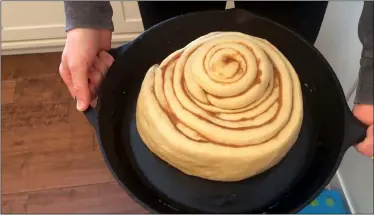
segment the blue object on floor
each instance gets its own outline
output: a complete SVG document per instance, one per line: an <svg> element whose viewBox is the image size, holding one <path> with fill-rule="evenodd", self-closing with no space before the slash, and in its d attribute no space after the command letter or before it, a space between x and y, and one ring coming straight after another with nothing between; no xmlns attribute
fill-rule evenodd
<svg viewBox="0 0 374 215"><path fill-rule="evenodd" d="M332 190L324 190L317 198L301 211L300 210L299 214L346 214L350 212L346 210L344 202L342 197L340 193L336 191Z"/></svg>

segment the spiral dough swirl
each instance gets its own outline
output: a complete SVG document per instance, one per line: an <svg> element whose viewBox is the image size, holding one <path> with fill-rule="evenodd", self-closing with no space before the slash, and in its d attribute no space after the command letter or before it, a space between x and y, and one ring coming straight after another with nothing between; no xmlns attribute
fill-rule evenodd
<svg viewBox="0 0 374 215"><path fill-rule="evenodd" d="M160 65L154 65L148 71L143 81L137 104L136 118L138 131L143 141L151 151L163 160L187 174L207 179L219 181L238 181L258 174L270 168L279 162L294 144L300 131L303 116L302 97L300 84L297 74L290 63L280 51L266 40L237 32L214 32L194 40L185 47L176 51L163 60Z"/></svg>

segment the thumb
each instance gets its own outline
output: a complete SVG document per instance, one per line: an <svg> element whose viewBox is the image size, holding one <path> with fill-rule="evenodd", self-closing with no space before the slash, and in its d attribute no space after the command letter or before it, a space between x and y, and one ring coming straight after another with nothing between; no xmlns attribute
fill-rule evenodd
<svg viewBox="0 0 374 215"><path fill-rule="evenodd" d="M82 64L78 64L78 66L74 66L74 65L70 67L71 74L74 91L74 95L77 101L77 108L79 111L83 111L87 109L89 105L90 101L90 92L88 86L88 67L84 63Z"/></svg>

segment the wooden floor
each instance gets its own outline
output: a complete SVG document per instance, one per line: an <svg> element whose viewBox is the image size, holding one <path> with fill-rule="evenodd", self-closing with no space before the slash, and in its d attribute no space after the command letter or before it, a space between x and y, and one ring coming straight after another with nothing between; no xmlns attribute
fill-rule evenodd
<svg viewBox="0 0 374 215"><path fill-rule="evenodd" d="M75 104L59 76L58 69L61 53L49 53L18 56L2 56L1 75L1 113L2 117L1 132L2 143L1 152L2 213L143 213L147 212L132 200L128 196L113 179L104 162L98 148L93 130L82 114L75 110Z"/></svg>

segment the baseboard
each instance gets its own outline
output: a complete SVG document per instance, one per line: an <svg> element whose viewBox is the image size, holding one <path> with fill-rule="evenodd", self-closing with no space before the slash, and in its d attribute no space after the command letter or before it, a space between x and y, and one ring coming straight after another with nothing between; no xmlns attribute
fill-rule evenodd
<svg viewBox="0 0 374 215"><path fill-rule="evenodd" d="M56 52L60 52L63 50L65 43L65 38L59 38L55 39L49 39L35 40L23 41L1 42L1 55L11 55L28 54L35 53ZM127 33L125 34L114 34L112 40L112 47L117 47L136 38L140 33Z"/></svg>

